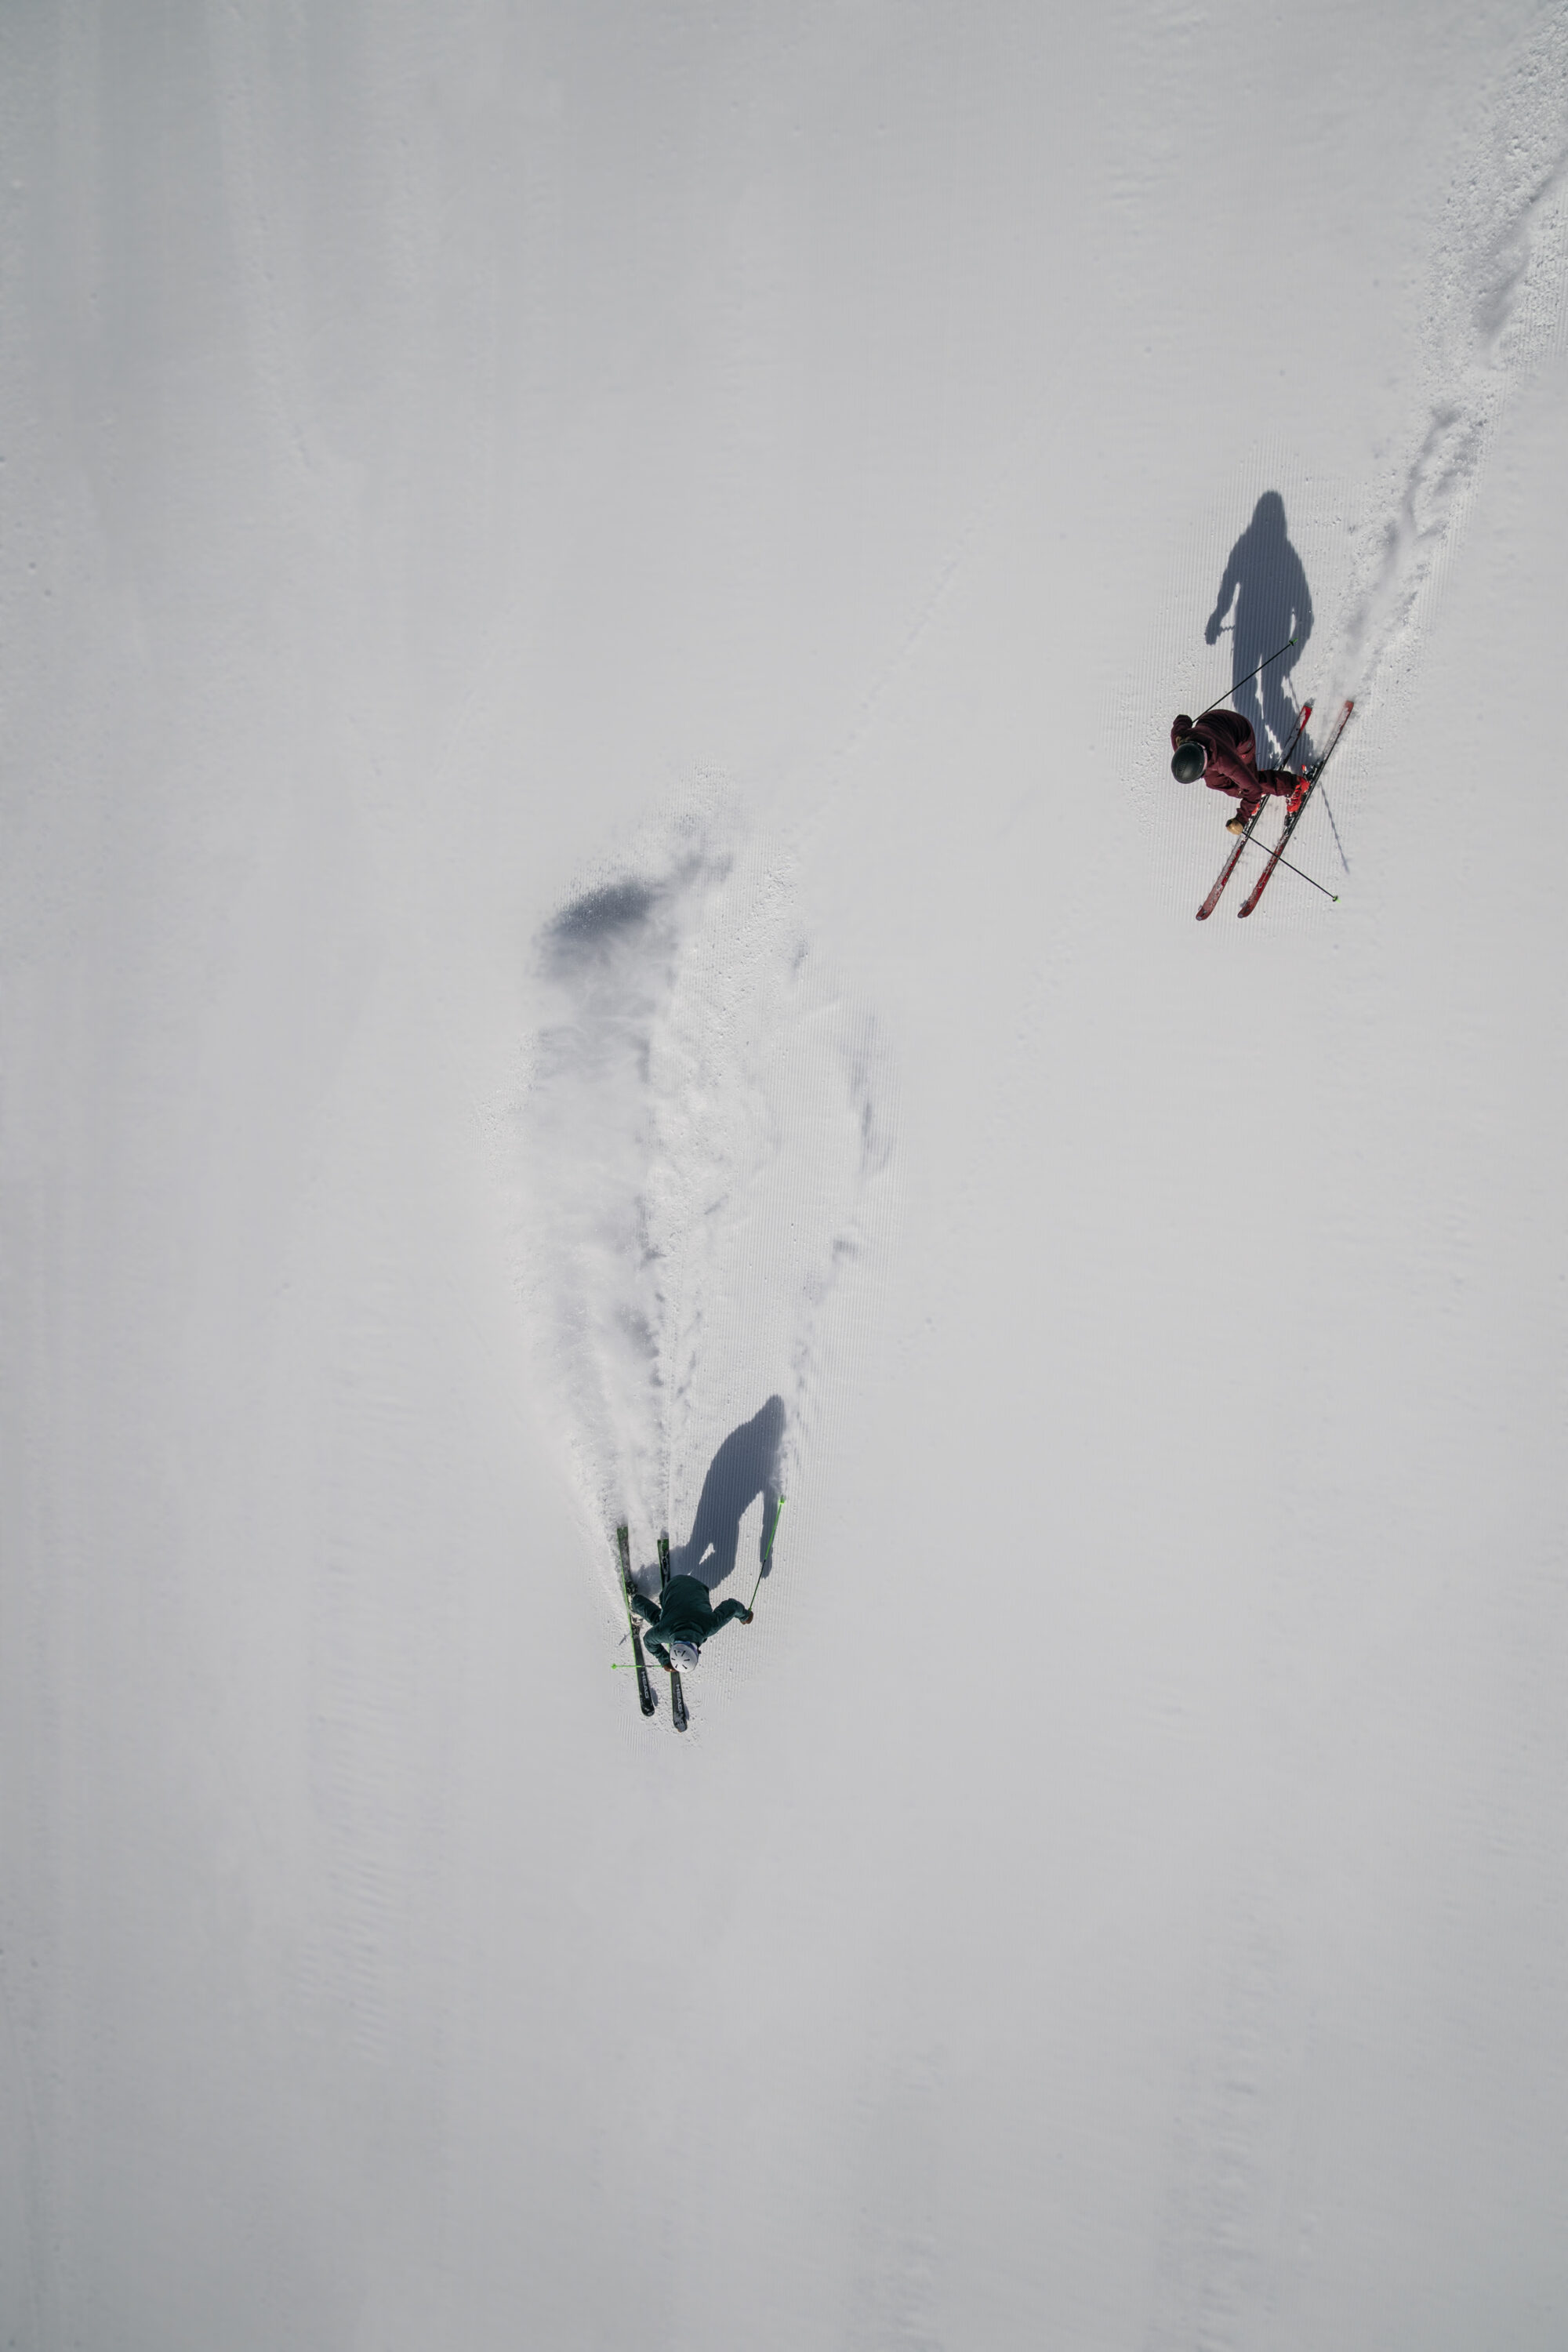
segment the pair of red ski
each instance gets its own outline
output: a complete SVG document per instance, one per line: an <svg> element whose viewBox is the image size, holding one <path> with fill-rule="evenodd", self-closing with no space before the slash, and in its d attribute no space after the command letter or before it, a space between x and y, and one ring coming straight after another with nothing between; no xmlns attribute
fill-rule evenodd
<svg viewBox="0 0 1568 2352"><path fill-rule="evenodd" d="M1262 874L1237 912L1241 919L1253 913L1287 846L1353 709L1353 699L1345 700L1322 754L1304 770L1309 786L1299 806L1287 814L1279 842L1269 855ZM1208 895L1197 911L1197 919L1204 920L1212 915L1243 853L1254 836L1262 809L1237 843ZM1312 706L1310 702L1302 707L1298 728L1282 764L1288 765L1311 715Z"/></svg>

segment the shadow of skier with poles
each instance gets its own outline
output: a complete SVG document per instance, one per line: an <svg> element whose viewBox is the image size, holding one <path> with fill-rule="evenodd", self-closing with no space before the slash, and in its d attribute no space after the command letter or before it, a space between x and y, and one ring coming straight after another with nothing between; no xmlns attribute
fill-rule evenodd
<svg viewBox="0 0 1568 2352"><path fill-rule="evenodd" d="M763 1504L758 1562L765 1564L765 1549L779 1499L782 1454L787 1417L784 1401L776 1395L770 1398L751 1420L739 1425L721 1442L706 1473L689 1541L672 1555L671 1567L679 1574L697 1577L712 1591L735 1569L741 1524L752 1503L761 1495Z"/></svg>
<svg viewBox="0 0 1568 2352"><path fill-rule="evenodd" d="M1288 535L1284 501L1278 491L1270 489L1258 498L1251 520L1232 548L1205 632L1205 643L1214 646L1232 614L1232 703L1253 725L1260 768L1281 757L1296 730L1300 706L1289 683L1291 671L1310 638L1314 618L1304 567ZM1288 654L1253 676L1271 650L1293 636Z"/></svg>

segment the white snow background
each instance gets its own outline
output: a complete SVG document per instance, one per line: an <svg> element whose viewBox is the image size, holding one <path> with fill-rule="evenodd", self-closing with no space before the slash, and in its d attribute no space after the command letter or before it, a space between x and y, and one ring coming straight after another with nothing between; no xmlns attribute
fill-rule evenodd
<svg viewBox="0 0 1568 2352"><path fill-rule="evenodd" d="M0 19L0 2343L89 2352L622 2347L1559 2350L1568 2336L1568 1622L1561 1493L1568 1273L1560 656L1568 514L1568 17L1523 0L1300 9L820 0L741 8L39 1ZM1279 493L1316 614L1290 690L1359 709L1297 842L1307 872L1197 925L1229 804L1169 779L1168 721L1227 688L1232 638L1203 638L1228 554L1265 492ZM719 1446L782 1401L787 1510L752 1628L726 1628L690 1680L691 1731L638 1715L609 1551L615 1515L688 1546ZM723 1591L751 1590L763 1512L752 1499Z"/></svg>

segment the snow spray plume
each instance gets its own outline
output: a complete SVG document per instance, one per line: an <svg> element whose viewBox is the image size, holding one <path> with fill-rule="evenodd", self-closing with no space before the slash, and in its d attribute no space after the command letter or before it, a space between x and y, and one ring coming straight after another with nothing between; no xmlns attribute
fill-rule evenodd
<svg viewBox="0 0 1568 2352"><path fill-rule="evenodd" d="M1405 653L1417 604L1465 512L1491 434L1521 373L1552 331L1562 300L1568 152L1568 22L1560 16L1527 46L1515 69L1485 108L1479 152L1450 201L1428 331L1429 409L1382 509L1363 526L1367 535L1334 665L1342 690L1362 698L1384 666Z"/></svg>
<svg viewBox="0 0 1568 2352"><path fill-rule="evenodd" d="M733 825L712 816L659 828L626 871L579 896L544 929L538 973L548 1002L523 1109L530 1292L549 1399L595 1536L629 1511L637 1540L687 1524L716 1442L762 1398L781 1391L787 1405L778 1471L791 1481L823 1370L824 1325L847 1271L864 1256L870 1190L889 1155L886 1076L873 1028L819 976L778 871Z"/></svg>

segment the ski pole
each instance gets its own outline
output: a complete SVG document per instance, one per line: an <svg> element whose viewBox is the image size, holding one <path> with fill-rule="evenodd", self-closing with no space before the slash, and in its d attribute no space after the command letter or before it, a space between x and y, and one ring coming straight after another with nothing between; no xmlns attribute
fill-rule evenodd
<svg viewBox="0 0 1568 2352"><path fill-rule="evenodd" d="M1263 668L1268 667L1297 642L1294 633L1274 653L1266 657L1248 677L1235 682L1229 691L1232 696L1238 692L1242 687L1251 682L1251 678L1258 677ZM1200 718L1219 708L1218 703L1211 703L1198 715Z"/></svg>
<svg viewBox="0 0 1568 2352"><path fill-rule="evenodd" d="M1339 895L1328 890L1326 887L1295 866L1278 850L1270 854L1274 863L1283 866L1330 897L1334 903L1339 903ZM1244 845L1257 838L1257 828L1263 813L1261 807L1244 837ZM1304 727L1311 708L1309 704L1298 730L1298 739Z"/></svg>
<svg viewBox="0 0 1568 2352"><path fill-rule="evenodd" d="M1300 878L1307 881L1331 898L1332 903L1339 903L1339 895L1328 890L1327 887L1318 882L1302 869L1295 866L1292 862L1277 851L1273 853L1274 862L1285 866ZM1303 708L1290 748L1286 756L1287 761L1300 740L1312 711L1312 705L1309 702ZM1249 843L1257 837L1257 829L1261 818L1263 812L1261 807L1248 827L1244 839L1244 843Z"/></svg>
<svg viewBox="0 0 1568 2352"><path fill-rule="evenodd" d="M1287 768L1312 715L1314 705L1309 700L1300 709L1296 730L1280 762L1281 768ZM1256 836L1267 802L1261 802L1253 818L1247 826L1243 843L1250 843Z"/></svg>
<svg viewBox="0 0 1568 2352"><path fill-rule="evenodd" d="M1274 853L1275 863L1285 866L1327 896L1335 903L1339 903L1339 894L1334 893L1280 855Z"/></svg>
<svg viewBox="0 0 1568 2352"><path fill-rule="evenodd" d="M753 1609L761 1583L770 1563L778 1527L786 1497L781 1495L778 1499L758 1575L747 1611Z"/></svg>

